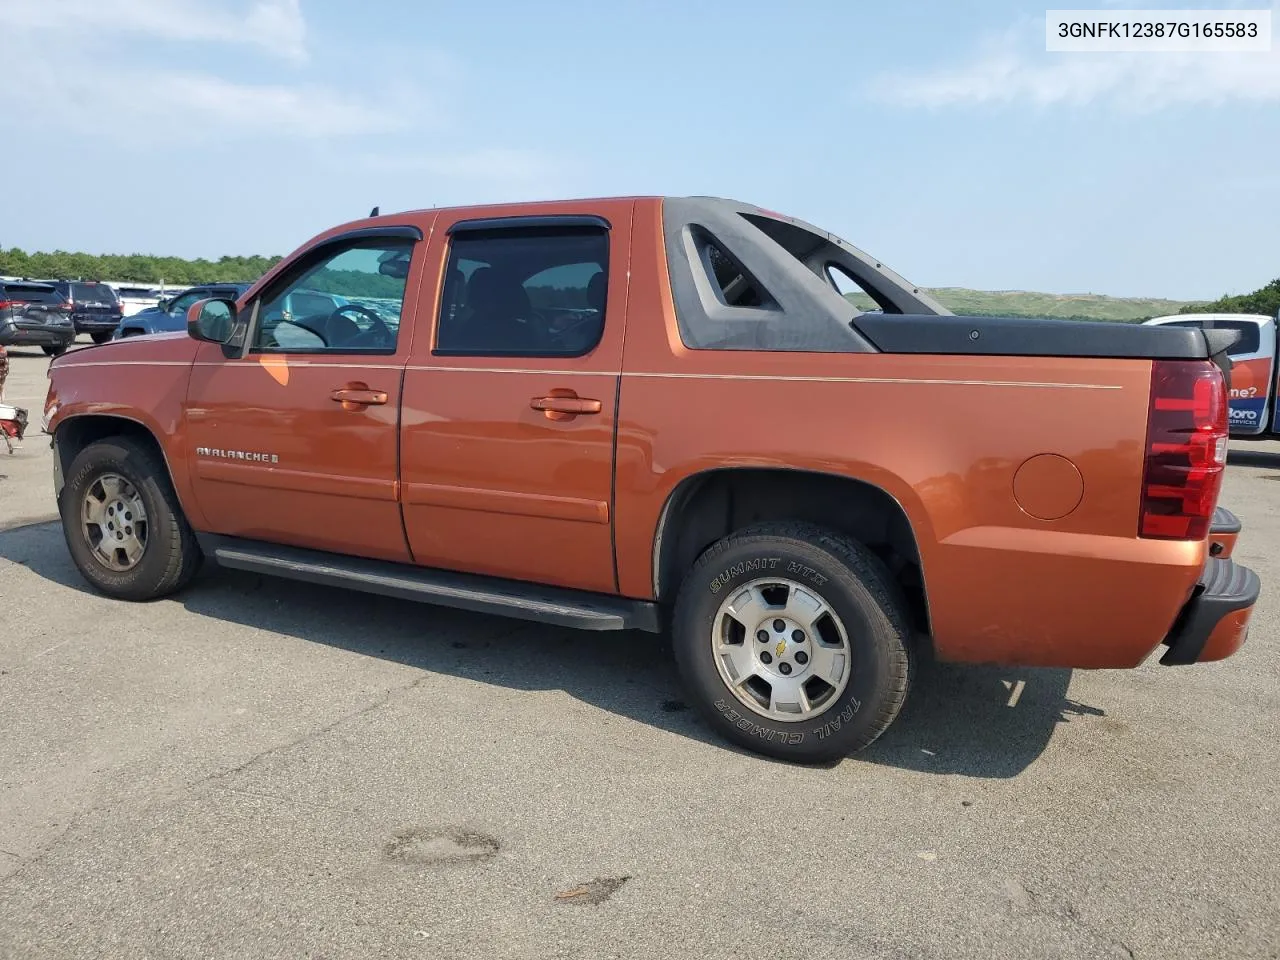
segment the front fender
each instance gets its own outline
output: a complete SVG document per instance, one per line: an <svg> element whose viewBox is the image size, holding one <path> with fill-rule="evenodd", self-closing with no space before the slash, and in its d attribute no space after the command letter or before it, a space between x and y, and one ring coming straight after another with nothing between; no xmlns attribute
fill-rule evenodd
<svg viewBox="0 0 1280 960"><path fill-rule="evenodd" d="M45 431L53 436L59 466L63 456L75 456L66 444L74 439L78 443L109 435L112 420L120 423L123 431L142 429L154 439L166 463L178 498L193 526L203 526L203 516L198 512L185 452L185 404L191 368L198 344L184 337L139 341L114 341L89 350L67 355L51 364L44 419Z"/></svg>

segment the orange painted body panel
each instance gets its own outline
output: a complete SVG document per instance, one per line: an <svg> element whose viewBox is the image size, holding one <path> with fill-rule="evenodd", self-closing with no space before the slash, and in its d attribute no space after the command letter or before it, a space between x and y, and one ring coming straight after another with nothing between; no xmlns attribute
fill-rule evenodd
<svg viewBox="0 0 1280 960"><path fill-rule="evenodd" d="M1207 640L1196 662L1211 662L1225 659L1238 652L1247 638L1253 607L1248 607L1228 614L1217 624Z"/></svg>
<svg viewBox="0 0 1280 960"><path fill-rule="evenodd" d="M405 528L417 563L602 592L615 592L611 515L614 422L628 306L628 267L633 200L538 205L538 214L597 214L611 222L606 318L601 343L586 356L567 358L516 358L437 356L432 352L442 276L448 257L446 230L458 219L473 216L475 211L443 211L425 265L432 282L423 285L413 355L406 373L402 442ZM599 412L567 417L531 408L532 400L560 394L599 401ZM529 211L526 207L484 209L483 216L515 215Z"/></svg>
<svg viewBox="0 0 1280 960"><path fill-rule="evenodd" d="M1211 555L1217 558L1224 559L1230 558L1238 539L1239 534L1235 532L1229 533L1221 533L1211 532L1210 543L1212 548Z"/></svg>
<svg viewBox="0 0 1280 960"><path fill-rule="evenodd" d="M398 348L395 356L224 358L219 347L178 338L125 342L63 358L54 377L61 418L85 413L120 412L148 426L164 446L183 505L197 529L648 599L655 597L655 540L664 509L680 484L706 471L743 466L796 469L854 478L882 489L902 506L918 544L935 649L943 659L1082 667L1126 667L1141 663L1162 640L1201 574L1208 544L1137 538L1151 364L1142 360L689 350L680 341L667 273L659 198L632 198L429 211L363 221L332 230L411 222L423 228L407 281ZM437 357L432 351L450 224L461 218L556 213L602 215L612 223L604 339L580 358ZM333 388L355 384L388 394L386 405L351 409L330 399ZM535 409L532 401L558 395L598 401L598 411L568 416ZM1236 642L1225 622L1209 643L1216 652ZM115 359L137 364L139 376L122 376ZM239 453L269 452L279 461L242 460ZM241 300L251 302L268 276Z"/></svg>
<svg viewBox="0 0 1280 960"><path fill-rule="evenodd" d="M49 432L78 416L116 416L143 425L160 441L180 503L194 526L200 528L206 523L195 496L188 462L181 454L186 429L185 403L190 371L199 345L184 334L167 334L112 342L61 356L51 372L46 411L55 403L56 411L49 419Z"/></svg>
<svg viewBox="0 0 1280 960"><path fill-rule="evenodd" d="M900 504L911 523L920 549L935 649L945 659L1089 667L1133 666L1142 661L1163 639L1202 571L1206 544L1137 539L1138 511L1151 372L1150 361L688 350L680 341L666 273L660 213L656 207L637 214L632 265L632 298L620 404L615 525L620 589L627 596L650 597L654 591L654 540L664 505L682 481L702 471L737 466L797 468L855 478L882 488ZM1071 513L1051 523L1028 515L1013 497L1014 476L1027 460L1045 452L1070 459L1080 474L1084 491ZM1062 491L1048 490L1045 499L1061 503Z"/></svg>
<svg viewBox="0 0 1280 960"><path fill-rule="evenodd" d="M182 452L191 465L195 495L211 532L391 560L409 561L401 525L397 477L397 425L403 355L359 357L350 365L337 358L252 355L227 361L217 345L204 344L192 372L188 404L188 425ZM388 404L352 410L329 398L332 391L354 381L388 394ZM265 454L279 459L271 462L248 461L227 454Z"/></svg>

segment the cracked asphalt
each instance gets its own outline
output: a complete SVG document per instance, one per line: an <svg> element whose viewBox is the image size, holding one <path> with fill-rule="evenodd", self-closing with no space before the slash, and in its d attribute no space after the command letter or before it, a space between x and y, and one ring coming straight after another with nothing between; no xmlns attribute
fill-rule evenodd
<svg viewBox="0 0 1280 960"><path fill-rule="evenodd" d="M1223 501L1245 521L1238 555L1264 577L1264 593L1246 649L1224 664L1114 672L1025 671L936 665L921 679L899 723L866 753L824 769L789 767L737 751L712 738L683 703L664 642L646 635L589 635L224 571L207 572L181 596L143 606L114 602L88 591L72 566L53 516L48 443L37 431L13 457L0 456L0 957L769 958L1275 958L1280 956L1280 632L1274 586L1280 579L1280 444L1235 444ZM45 358L19 351L7 394L40 418Z"/></svg>

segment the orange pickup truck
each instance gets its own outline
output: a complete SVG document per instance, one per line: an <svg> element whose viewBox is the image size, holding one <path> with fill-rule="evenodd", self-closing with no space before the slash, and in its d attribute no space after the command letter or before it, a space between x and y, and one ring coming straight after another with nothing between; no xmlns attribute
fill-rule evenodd
<svg viewBox="0 0 1280 960"><path fill-rule="evenodd" d="M1228 555L1238 524L1217 506L1227 448L1226 356L1234 335L1219 330L954 316L880 262L818 227L729 199L647 197L420 211L366 218L314 237L236 300L204 300L190 306L187 332L133 338L70 353L52 362L44 420L55 450L55 484L68 550L85 578L110 597L147 601L184 587L202 562L591 630L669 630L688 697L723 736L766 754L799 761L827 760L869 745L893 720L905 698L918 652L946 660L1094 668L1136 667L1163 645L1165 665L1227 658L1244 642L1260 581ZM841 292L861 288L880 308L860 313Z"/></svg>

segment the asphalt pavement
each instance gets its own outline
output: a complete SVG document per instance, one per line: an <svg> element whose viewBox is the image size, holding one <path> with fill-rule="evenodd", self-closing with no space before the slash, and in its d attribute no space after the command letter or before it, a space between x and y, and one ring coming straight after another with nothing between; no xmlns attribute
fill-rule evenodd
<svg viewBox="0 0 1280 960"><path fill-rule="evenodd" d="M1245 521L1237 556L1260 573L1265 588L1245 650L1223 664L1097 672L933 666L920 680L899 722L866 753L822 768L791 767L736 750L711 735L683 702L664 640L643 634L585 634L231 572L208 571L178 597L147 604L116 603L90 591L72 566L54 513L48 440L38 432L48 358L16 350L7 398L30 408L34 428L20 451L0 458L0 958L173 957L667 958L1274 958L1280 955L1280 638L1275 587L1280 581L1280 444L1234 444L1223 501Z"/></svg>

